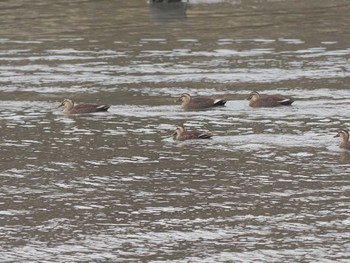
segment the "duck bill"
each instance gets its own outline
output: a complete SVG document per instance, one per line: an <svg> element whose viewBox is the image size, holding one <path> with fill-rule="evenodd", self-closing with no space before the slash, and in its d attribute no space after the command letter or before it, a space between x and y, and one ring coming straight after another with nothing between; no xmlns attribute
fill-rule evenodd
<svg viewBox="0 0 350 263"><path fill-rule="evenodd" d="M341 136L339 134L339 133L335 135L334 138Z"/></svg>
<svg viewBox="0 0 350 263"><path fill-rule="evenodd" d="M64 106L64 105L63 101L57 108L59 108L63 106Z"/></svg>
<svg viewBox="0 0 350 263"><path fill-rule="evenodd" d="M177 137L178 135L176 130L173 134L172 132L172 136L173 140L177 140Z"/></svg>

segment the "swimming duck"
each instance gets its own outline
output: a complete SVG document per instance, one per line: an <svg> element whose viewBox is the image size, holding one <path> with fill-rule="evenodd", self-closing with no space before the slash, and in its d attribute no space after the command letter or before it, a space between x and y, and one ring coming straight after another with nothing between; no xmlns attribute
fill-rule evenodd
<svg viewBox="0 0 350 263"><path fill-rule="evenodd" d="M205 109L218 106L224 106L227 101L223 99L217 99L206 97L193 97L191 96L187 93L183 93L179 99L176 101L181 101L183 109L188 110L194 110Z"/></svg>
<svg viewBox="0 0 350 263"><path fill-rule="evenodd" d="M174 141L175 140L182 141L186 140L197 139L208 139L212 137L212 135L204 132L200 132L195 130L190 131L186 131L184 127L182 126L178 126L173 134Z"/></svg>
<svg viewBox="0 0 350 263"><path fill-rule="evenodd" d="M349 134L350 133L346 130L342 130L338 132L334 137L340 137L341 139L340 148L350 149Z"/></svg>
<svg viewBox="0 0 350 263"><path fill-rule="evenodd" d="M108 110L110 106L108 105L103 105L87 103L84 103L74 106L74 102L73 101L69 99L65 99L59 106L59 107L63 106L64 108L63 112L66 114L78 114L89 113L106 111Z"/></svg>
<svg viewBox="0 0 350 263"><path fill-rule="evenodd" d="M252 91L247 99L248 100L250 100L249 105L249 106L254 107L270 107L287 106L291 105L294 101L292 98L278 95L269 95L261 96L258 92L254 91L253 92Z"/></svg>

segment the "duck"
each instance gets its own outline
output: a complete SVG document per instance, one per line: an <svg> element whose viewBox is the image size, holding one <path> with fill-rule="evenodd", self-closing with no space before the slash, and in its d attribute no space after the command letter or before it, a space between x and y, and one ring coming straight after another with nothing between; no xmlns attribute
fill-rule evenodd
<svg viewBox="0 0 350 263"><path fill-rule="evenodd" d="M287 106L291 105L294 101L291 97L289 97L278 95L266 95L262 96L256 91L252 91L247 99L248 100L250 100L249 105L249 106L254 107L270 107Z"/></svg>
<svg viewBox="0 0 350 263"><path fill-rule="evenodd" d="M196 130L188 131L183 127L185 126L178 126L173 134L173 139L176 140L180 141L196 139L209 139L213 136L212 135L208 133L202 132Z"/></svg>
<svg viewBox="0 0 350 263"><path fill-rule="evenodd" d="M185 110L197 110L210 108L220 106L224 106L227 101L228 100L220 99L216 99L208 97L193 97L189 94L187 93L183 93L179 99L178 98L177 102L180 101L182 102L182 108Z"/></svg>
<svg viewBox="0 0 350 263"><path fill-rule="evenodd" d="M64 99L60 105L59 106L59 107L63 106L63 112L66 114L82 114L87 113L100 112L107 111L110 107L110 105L103 105L88 103L82 103L78 105L74 106L74 102L72 100L68 99Z"/></svg>
<svg viewBox="0 0 350 263"><path fill-rule="evenodd" d="M340 137L341 139L340 148L349 149L350 149L349 134L350 133L346 130L342 130L338 132L334 137Z"/></svg>

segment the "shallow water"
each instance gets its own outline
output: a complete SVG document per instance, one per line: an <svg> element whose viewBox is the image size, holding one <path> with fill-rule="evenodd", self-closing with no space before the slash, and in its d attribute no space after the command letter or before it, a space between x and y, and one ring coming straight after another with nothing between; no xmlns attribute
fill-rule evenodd
<svg viewBox="0 0 350 263"><path fill-rule="evenodd" d="M143 1L61 1L55 4L40 0L30 3L14 0L0 3L0 75L1 179L0 204L0 262L327 262L348 262L350 257L349 240L349 190L350 152L339 148L339 138L333 138L339 129L348 128L350 57L349 39L350 5L347 1L291 1L194 1L173 5L153 5ZM175 101L183 91L195 95L211 95L228 99L227 106L203 111L183 111ZM294 106L278 108L249 108L246 97L253 89L265 94L286 94L295 97ZM80 102L106 103L112 105L109 112L66 117L58 106L65 97ZM214 135L212 140L175 142L171 136L176 126L183 123L190 129L208 131Z"/></svg>

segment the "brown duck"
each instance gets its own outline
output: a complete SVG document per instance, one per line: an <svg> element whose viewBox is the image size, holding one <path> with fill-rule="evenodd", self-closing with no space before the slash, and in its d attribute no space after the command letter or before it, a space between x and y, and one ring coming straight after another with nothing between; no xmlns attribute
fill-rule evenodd
<svg viewBox="0 0 350 263"><path fill-rule="evenodd" d="M175 140L182 141L186 140L199 139L209 139L213 136L212 135L207 133L201 132L194 130L190 131L184 130L186 129L182 126L178 126L173 134L174 141Z"/></svg>
<svg viewBox="0 0 350 263"><path fill-rule="evenodd" d="M350 149L349 134L350 133L346 130L342 130L338 132L334 137L340 137L341 139L340 148Z"/></svg>
<svg viewBox="0 0 350 263"><path fill-rule="evenodd" d="M227 101L223 99L216 99L208 97L192 97L187 93L183 93L179 99L176 101L181 101L183 109L188 110L194 110L205 109L214 107L219 106L224 106Z"/></svg>
<svg viewBox="0 0 350 263"><path fill-rule="evenodd" d="M73 101L69 99L65 99L59 106L59 107L63 106L64 108L63 112L66 114L80 114L97 112L101 112L106 111L108 110L110 106L108 105L103 105L87 103L84 103L74 106L74 102Z"/></svg>
<svg viewBox="0 0 350 263"><path fill-rule="evenodd" d="M249 105L249 106L254 107L270 107L287 106L291 105L294 101L291 97L287 97L278 95L267 95L261 96L258 92L254 91L253 91L246 100L250 100Z"/></svg>

